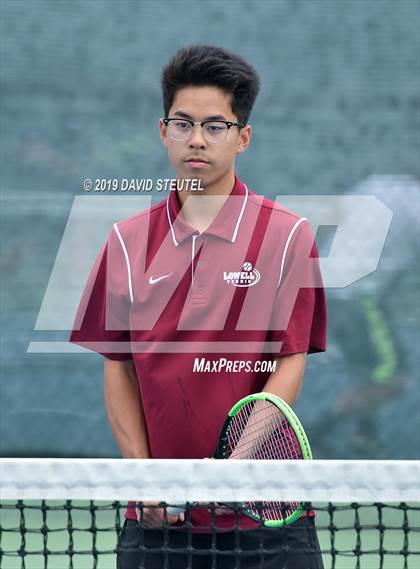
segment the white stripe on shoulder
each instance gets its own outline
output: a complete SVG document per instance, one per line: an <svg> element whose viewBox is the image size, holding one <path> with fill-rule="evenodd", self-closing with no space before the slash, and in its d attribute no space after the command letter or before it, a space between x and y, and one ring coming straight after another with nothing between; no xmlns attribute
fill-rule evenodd
<svg viewBox="0 0 420 569"><path fill-rule="evenodd" d="M166 207L168 222L171 230L172 236L175 246L178 246L178 243L176 239L174 229L170 218L169 207L169 196L166 201Z"/></svg>
<svg viewBox="0 0 420 569"><path fill-rule="evenodd" d="M246 185L244 183L245 189L246 191L244 200L238 220L233 234L232 240L233 244L236 240L237 234L243 215L244 211L248 198L248 189Z"/></svg>
<svg viewBox="0 0 420 569"><path fill-rule="evenodd" d="M123 250L127 266L128 276L128 286L131 303L133 303L133 294L132 283L131 270L130 263L127 250L125 244L118 227L116 223L114 223L114 228L116 232Z"/></svg>
<svg viewBox="0 0 420 569"><path fill-rule="evenodd" d="M307 218L300 218L295 224L292 229L287 239L283 253L281 265L280 274L278 284L279 287L281 282L286 257L288 248L293 235L297 229L300 224L304 221L307 221Z"/></svg>

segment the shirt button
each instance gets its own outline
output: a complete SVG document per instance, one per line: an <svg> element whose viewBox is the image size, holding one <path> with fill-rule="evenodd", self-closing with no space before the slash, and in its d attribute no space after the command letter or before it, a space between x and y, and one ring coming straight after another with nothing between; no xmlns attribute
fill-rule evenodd
<svg viewBox="0 0 420 569"><path fill-rule="evenodd" d="M199 260L197 264L198 268L201 269L204 267L204 262L201 260Z"/></svg>

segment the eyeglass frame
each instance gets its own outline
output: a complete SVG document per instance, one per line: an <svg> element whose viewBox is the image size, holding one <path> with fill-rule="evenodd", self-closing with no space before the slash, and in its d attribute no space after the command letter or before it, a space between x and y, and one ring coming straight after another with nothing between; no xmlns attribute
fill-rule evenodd
<svg viewBox="0 0 420 569"><path fill-rule="evenodd" d="M180 121L184 121L191 124L191 132L190 136L185 139L181 141L171 138L173 140L177 142L185 142L189 141L192 137L193 133L193 129L195 125L200 125L203 130L203 124L210 123L219 122L225 124L227 128L226 135L224 139L218 142L208 141L206 138L206 141L212 144L218 144L224 142L231 127L236 126L239 128L243 128L247 125L244 123L228 121L217 119L209 119L202 121L194 121L190 119L179 117L166 117L161 119L164 124L165 124L166 128L170 122L176 120Z"/></svg>

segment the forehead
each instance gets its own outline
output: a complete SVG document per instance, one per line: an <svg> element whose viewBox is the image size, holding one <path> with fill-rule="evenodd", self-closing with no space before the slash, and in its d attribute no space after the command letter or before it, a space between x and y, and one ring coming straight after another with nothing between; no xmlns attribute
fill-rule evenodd
<svg viewBox="0 0 420 569"><path fill-rule="evenodd" d="M187 86L177 91L175 95L173 103L170 110L171 115L179 111L189 115L197 120L203 120L207 117L211 116L222 115L228 119L235 119L231 105L231 95L216 87L212 86Z"/></svg>

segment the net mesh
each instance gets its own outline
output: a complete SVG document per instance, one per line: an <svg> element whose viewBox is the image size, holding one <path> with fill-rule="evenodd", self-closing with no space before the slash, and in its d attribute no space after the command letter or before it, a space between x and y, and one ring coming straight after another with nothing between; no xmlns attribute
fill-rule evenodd
<svg viewBox="0 0 420 569"><path fill-rule="evenodd" d="M210 525L198 528L191 523L193 509L188 501L184 521L175 526L169 525L165 507L174 503L172 489L181 483L175 469L167 470L168 463L183 463L184 473L190 470L192 478L198 461L146 461L165 463L145 466L145 461L129 461L136 466L133 478L138 478L145 469L160 476L161 468L174 475L155 481L155 490L145 484L129 482L123 487L118 480L118 473L125 481L125 461L112 461L113 479L105 481L101 469L103 462L91 465L89 477L85 479L85 488L95 499L77 499L86 471L75 475L73 463L60 460L63 466L55 475L61 477L61 487L59 492L50 468L43 469L44 478L38 481L27 475L31 469L26 466L26 475L18 477L23 470L2 464L3 485L0 506L0 567L5 569L22 568L36 569L41 568L115 568L117 552L124 547L124 554L136 555L133 567L186 568L201 567L216 568L265 567L275 555L286 556L290 567L310 567L309 558L319 558L312 536L307 540L303 524L288 525L282 528L265 528L251 544L242 537L247 532L238 530L243 501L226 501L226 487L219 475L222 470L228 471L233 464L228 461L200 461L204 463L217 462L218 477L212 477L213 464L200 464L199 485L193 489L186 479L188 492L194 501L201 494L207 510L211 512ZM341 500L325 485L317 491L310 487L306 492L289 482L289 492L295 486L295 495L307 500L308 492L318 497L332 495L333 501L312 501L305 504L305 518L314 519L324 568L418 568L420 563L420 512L418 484L419 463L393 465L390 478L385 478L387 462L375 461L376 472L369 474L371 463L343 461L341 469L331 468L322 461L299 461L293 472L301 471L301 479L311 475L308 464L330 475L331 488L336 474L350 469L352 478L359 471L359 487L357 477L340 481L349 487ZM268 491L275 498L282 498L287 488L279 489L271 480L275 470L281 476L290 474L281 462L268 468L252 461L244 461L242 478L236 481L242 492L253 498L265 498ZM137 502L140 522L133 521L123 530L127 501L117 499L126 492L136 493L142 500ZM238 523L232 532L221 532L216 528L221 515L218 494ZM163 512L159 533L147 527L146 511ZM249 475L256 472L262 484L258 495L250 481ZM166 500L150 504L150 492L158 489ZM367 490L378 499L369 501L357 499L365 497ZM208 475L207 486L201 481L204 470ZM49 499L59 495L68 495L70 499ZM401 501L387 499L400 493ZM127 538L123 546L121 540L122 532ZM377 471L384 469L382 478L377 476ZM392 482L392 477L399 472L400 477ZM350 494L354 495L354 501L348 500ZM205 530L206 534L198 533L198 529ZM376 477L376 490L372 483ZM263 483L264 471L267 483Z"/></svg>

